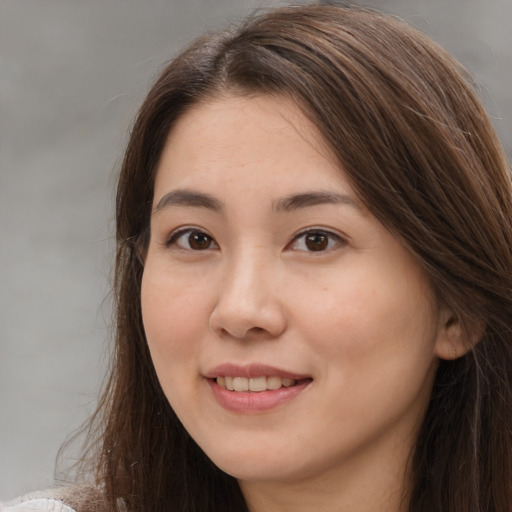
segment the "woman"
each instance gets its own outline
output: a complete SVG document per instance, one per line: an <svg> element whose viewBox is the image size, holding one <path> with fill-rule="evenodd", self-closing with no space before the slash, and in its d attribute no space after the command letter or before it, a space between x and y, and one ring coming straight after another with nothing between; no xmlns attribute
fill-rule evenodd
<svg viewBox="0 0 512 512"><path fill-rule="evenodd" d="M512 190L507 162L488 119L459 65L432 41L393 18L365 10L314 5L276 9L246 22L234 32L223 32L198 39L166 68L141 107L127 149L118 185L116 278L117 314L116 350L111 375L93 422L89 462L97 491L68 491L65 500L79 510L210 511L362 510L431 512L508 511L512 504L511 369Z"/></svg>

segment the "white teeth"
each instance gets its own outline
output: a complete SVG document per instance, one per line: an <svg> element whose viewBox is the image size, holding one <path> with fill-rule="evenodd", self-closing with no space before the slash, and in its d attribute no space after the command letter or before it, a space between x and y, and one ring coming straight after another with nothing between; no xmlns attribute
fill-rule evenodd
<svg viewBox="0 0 512 512"><path fill-rule="evenodd" d="M267 388L267 384L266 380L268 380L264 377L256 377L258 378L253 378L249 379L249 390L254 392L258 392L265 391Z"/></svg>
<svg viewBox="0 0 512 512"><path fill-rule="evenodd" d="M223 377L219 376L216 380L217 384L221 387L231 391L242 392L246 391L256 392L260 392L268 390L276 390L282 387L290 387L296 385L296 380L287 378L275 377L277 376L266 377L262 376L253 378L239 377Z"/></svg>
<svg viewBox="0 0 512 512"><path fill-rule="evenodd" d="M278 377L267 377L267 389L276 390L274 389L278 389L283 386L282 385L282 379Z"/></svg>
<svg viewBox="0 0 512 512"><path fill-rule="evenodd" d="M284 378L282 380L284 388L285 387L290 387L294 385L295 383L296 382L292 379Z"/></svg>
<svg viewBox="0 0 512 512"><path fill-rule="evenodd" d="M234 391L248 391L249 389L249 379L248 379L244 377L234 377L233 380L233 385Z"/></svg>

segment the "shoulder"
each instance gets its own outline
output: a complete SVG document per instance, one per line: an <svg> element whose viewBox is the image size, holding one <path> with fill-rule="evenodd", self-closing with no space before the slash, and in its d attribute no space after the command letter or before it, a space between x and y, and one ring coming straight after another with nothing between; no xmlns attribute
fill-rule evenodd
<svg viewBox="0 0 512 512"><path fill-rule="evenodd" d="M0 503L0 512L104 512L110 509L103 493L96 485L84 483L85 484L75 484L68 486L50 489L29 494L5 503ZM123 502L119 501L117 505L117 510L126 512Z"/></svg>
<svg viewBox="0 0 512 512"><path fill-rule="evenodd" d="M0 512L75 512L77 511L64 503L61 498L59 492L55 491L46 491L44 492L32 493L28 495L18 498L7 503L0 503Z"/></svg>
<svg viewBox="0 0 512 512"><path fill-rule="evenodd" d="M33 512L37 511L42 512L74 512L76 511L59 500L51 498L35 498L33 499L23 500L16 503L11 502L10 504L0 505L0 512Z"/></svg>

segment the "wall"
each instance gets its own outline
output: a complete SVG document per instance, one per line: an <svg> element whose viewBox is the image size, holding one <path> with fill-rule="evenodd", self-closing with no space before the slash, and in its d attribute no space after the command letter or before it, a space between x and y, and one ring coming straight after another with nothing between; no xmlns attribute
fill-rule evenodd
<svg viewBox="0 0 512 512"><path fill-rule="evenodd" d="M224 19L241 17L256 7L273 3L247 0L198 0L176 1L152 0L3 0L0 4L0 212L2 236L0 260L0 499L51 485L55 455L63 440L85 419L92 408L107 360L110 319L109 277L112 254L113 215L112 203L114 182L131 120L150 83L164 62L196 35L224 24ZM382 0L358 3L377 6L400 15L433 36L469 67L481 85L481 91L510 155L512 147L512 2L508 0L464 0L406 1Z"/></svg>

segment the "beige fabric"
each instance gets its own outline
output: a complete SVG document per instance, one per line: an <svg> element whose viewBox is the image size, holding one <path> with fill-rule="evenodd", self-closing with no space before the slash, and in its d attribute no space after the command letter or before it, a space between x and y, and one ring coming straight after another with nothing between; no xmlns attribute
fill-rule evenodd
<svg viewBox="0 0 512 512"><path fill-rule="evenodd" d="M4 504L0 504L0 512L76 512L73 508L63 503L62 498L62 489L55 488L42 491L32 492Z"/></svg>
<svg viewBox="0 0 512 512"><path fill-rule="evenodd" d="M23 500L17 503L12 502L8 505L0 505L0 512L32 512L36 511L41 512L75 512L75 510L58 500L50 498L33 498L31 499Z"/></svg>
<svg viewBox="0 0 512 512"><path fill-rule="evenodd" d="M79 485L72 485L48 489L43 491L32 492L9 502L0 503L0 512L106 512L108 507L103 494L96 486L84 483ZM120 498L117 503L117 510L126 512L126 508Z"/></svg>

